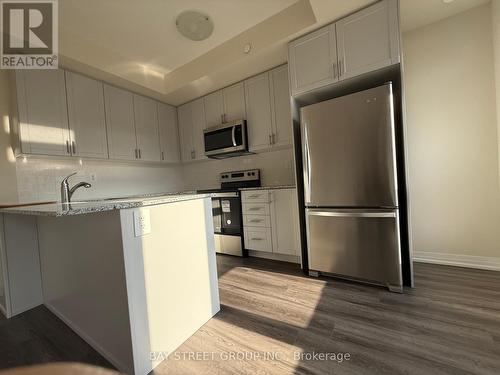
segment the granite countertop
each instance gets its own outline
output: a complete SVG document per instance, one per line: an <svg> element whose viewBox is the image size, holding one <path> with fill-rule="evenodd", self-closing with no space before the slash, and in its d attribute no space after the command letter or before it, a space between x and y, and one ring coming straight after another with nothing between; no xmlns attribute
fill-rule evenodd
<svg viewBox="0 0 500 375"><path fill-rule="evenodd" d="M289 189L296 188L296 186L294 185L276 185L274 186L268 186L256 187L242 188L238 189L242 191L253 190L264 190L283 189Z"/></svg>
<svg viewBox="0 0 500 375"><path fill-rule="evenodd" d="M118 198L102 200L92 200L81 202L74 202L67 204L56 203L39 205L14 207L10 208L0 209L0 213L13 214L21 214L37 216L51 216L56 217L87 214L114 210L127 209L148 206L172 203L189 200L198 199L202 199L210 196L210 194L183 193L173 194L150 194L145 196Z"/></svg>

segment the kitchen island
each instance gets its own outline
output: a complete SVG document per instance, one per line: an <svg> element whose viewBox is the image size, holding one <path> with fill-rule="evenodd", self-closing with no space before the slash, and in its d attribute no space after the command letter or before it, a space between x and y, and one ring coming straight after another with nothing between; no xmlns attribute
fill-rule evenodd
<svg viewBox="0 0 500 375"><path fill-rule="evenodd" d="M143 375L147 374L207 321L220 310L210 196L201 194L183 194L177 195L131 198L100 201L78 202L69 205L55 204L13 208L0 210L0 247L9 293L6 314L12 316L42 303L121 371L125 373Z"/></svg>

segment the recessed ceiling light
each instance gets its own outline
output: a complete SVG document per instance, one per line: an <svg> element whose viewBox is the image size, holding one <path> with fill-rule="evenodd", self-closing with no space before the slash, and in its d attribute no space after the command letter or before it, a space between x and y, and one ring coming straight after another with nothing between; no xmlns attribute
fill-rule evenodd
<svg viewBox="0 0 500 375"><path fill-rule="evenodd" d="M252 48L252 47L251 43L247 43L244 45L244 49L243 50L245 54L249 54Z"/></svg>
<svg viewBox="0 0 500 375"><path fill-rule="evenodd" d="M441 0L444 2L442 3L448 4L453 2L455 0Z"/></svg>
<svg viewBox="0 0 500 375"><path fill-rule="evenodd" d="M182 35L191 40L196 41L201 41L207 39L212 34L214 27L213 21L209 16L198 11L188 10L180 13L177 17L176 22L176 26L178 30Z"/></svg>

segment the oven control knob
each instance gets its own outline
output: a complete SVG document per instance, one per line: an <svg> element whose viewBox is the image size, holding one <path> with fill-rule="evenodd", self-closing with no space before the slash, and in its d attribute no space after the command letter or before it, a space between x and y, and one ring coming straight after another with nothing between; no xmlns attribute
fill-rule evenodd
<svg viewBox="0 0 500 375"><path fill-rule="evenodd" d="M226 222L229 226L232 222L229 218Z"/></svg>

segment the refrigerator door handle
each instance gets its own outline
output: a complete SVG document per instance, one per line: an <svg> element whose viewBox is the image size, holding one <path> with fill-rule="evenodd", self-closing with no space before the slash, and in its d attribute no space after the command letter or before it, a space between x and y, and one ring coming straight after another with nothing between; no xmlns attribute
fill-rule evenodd
<svg viewBox="0 0 500 375"><path fill-rule="evenodd" d="M304 180L304 184L305 202L307 205L310 201L310 187L311 183L310 170L310 158L309 143L307 131L307 124L304 124Z"/></svg>
<svg viewBox="0 0 500 375"><path fill-rule="evenodd" d="M387 217L394 218L398 217L396 211L386 211L370 212L364 211L355 210L357 211L349 210L339 210L317 209L307 209L307 215L314 216L339 217L369 218L382 218Z"/></svg>

